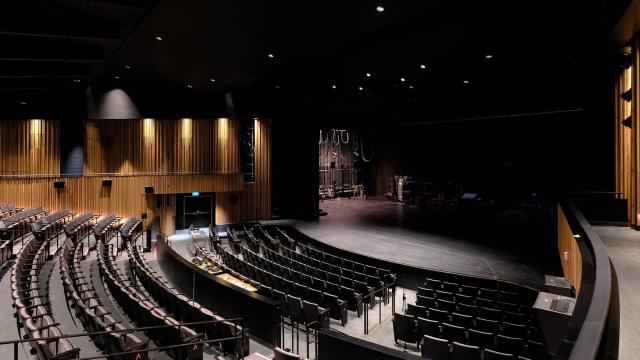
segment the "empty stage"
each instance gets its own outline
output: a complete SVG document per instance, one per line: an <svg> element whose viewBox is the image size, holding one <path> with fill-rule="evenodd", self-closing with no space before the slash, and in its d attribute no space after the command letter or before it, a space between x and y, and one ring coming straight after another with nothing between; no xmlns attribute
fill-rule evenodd
<svg viewBox="0 0 640 360"><path fill-rule="evenodd" d="M537 261L521 251L515 251L506 249L498 243L487 242L480 234L478 239L467 239L430 231L423 214L402 204L384 201L355 199L357 200L337 200L321 202L320 207L328 212L327 216L320 217L319 221L311 222L298 221L295 226L305 234L327 244L349 251L388 261L419 267L505 280L541 289L544 281L544 271L537 265ZM516 234L513 241L518 241Z"/></svg>

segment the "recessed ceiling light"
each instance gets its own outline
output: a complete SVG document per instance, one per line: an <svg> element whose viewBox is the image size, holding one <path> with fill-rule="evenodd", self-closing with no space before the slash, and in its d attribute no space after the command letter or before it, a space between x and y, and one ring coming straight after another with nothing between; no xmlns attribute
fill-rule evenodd
<svg viewBox="0 0 640 360"><path fill-rule="evenodd" d="M158 41L162 41L164 39L160 36L158 35L154 37L156 38L155 39Z"/></svg>
<svg viewBox="0 0 640 360"><path fill-rule="evenodd" d="M336 89L337 88L335 84L333 86L332 84L332 89Z"/></svg>
<svg viewBox="0 0 640 360"><path fill-rule="evenodd" d="M384 12L384 10L385 10L383 6L379 5L376 7L376 11L380 13Z"/></svg>
<svg viewBox="0 0 640 360"><path fill-rule="evenodd" d="M114 76L114 80L115 79L117 80L121 78L118 76Z"/></svg>
<svg viewBox="0 0 640 360"><path fill-rule="evenodd" d="M73 79L73 82L76 83L80 83L80 79Z"/></svg>
<svg viewBox="0 0 640 360"><path fill-rule="evenodd" d="M413 85L409 85L409 89L413 89L415 87Z"/></svg>
<svg viewBox="0 0 640 360"><path fill-rule="evenodd" d="M270 53L267 55L269 58L274 58L274 54Z"/></svg>
<svg viewBox="0 0 640 360"><path fill-rule="evenodd" d="M213 82L217 81L213 78L210 78L211 83L212 82Z"/></svg>
<svg viewBox="0 0 640 360"><path fill-rule="evenodd" d="M275 85L275 89L280 89L280 86L279 85Z"/></svg>
<svg viewBox="0 0 640 360"><path fill-rule="evenodd" d="M23 101L20 101L20 105L27 105L27 102Z"/></svg>
<svg viewBox="0 0 640 360"><path fill-rule="evenodd" d="M401 77L400 80L401 82L405 82L407 80L403 77Z"/></svg>
<svg viewBox="0 0 640 360"><path fill-rule="evenodd" d="M493 57L493 55L491 54L486 54L485 57L487 59L492 59Z"/></svg>
<svg viewBox="0 0 640 360"><path fill-rule="evenodd" d="M368 72L366 73L365 74L366 77L371 77L371 73Z"/></svg>
<svg viewBox="0 0 640 360"><path fill-rule="evenodd" d="M359 85L358 90L362 91L364 89L362 88L364 87L360 86Z"/></svg>
<svg viewBox="0 0 640 360"><path fill-rule="evenodd" d="M192 89L193 87L193 85L189 84L187 84L187 88Z"/></svg>
<svg viewBox="0 0 640 360"><path fill-rule="evenodd" d="M420 67L422 69L426 69L426 65L425 64L421 64Z"/></svg>
<svg viewBox="0 0 640 360"><path fill-rule="evenodd" d="M470 81L468 80L463 80L463 83L466 84L470 84Z"/></svg>
<svg viewBox="0 0 640 360"><path fill-rule="evenodd" d="M132 68L131 67L130 65L125 65L124 68L128 70Z"/></svg>

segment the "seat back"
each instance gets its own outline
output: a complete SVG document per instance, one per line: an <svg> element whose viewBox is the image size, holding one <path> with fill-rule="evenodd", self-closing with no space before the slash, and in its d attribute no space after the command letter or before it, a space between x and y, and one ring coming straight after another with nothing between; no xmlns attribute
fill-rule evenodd
<svg viewBox="0 0 640 360"><path fill-rule="evenodd" d="M435 360L449 360L449 345L447 340L427 335L423 336L421 351L423 357Z"/></svg>
<svg viewBox="0 0 640 360"><path fill-rule="evenodd" d="M468 345L457 342L452 342L452 360L481 360L481 355L479 347L471 345Z"/></svg>
<svg viewBox="0 0 640 360"><path fill-rule="evenodd" d="M477 346L482 349L494 347L495 344L493 334L489 332L485 332L474 329L469 329L468 336L469 344Z"/></svg>
<svg viewBox="0 0 640 360"><path fill-rule="evenodd" d="M296 354L289 352L286 351L278 347L274 347L274 355L273 359L276 360L299 360L302 358Z"/></svg>
<svg viewBox="0 0 640 360"><path fill-rule="evenodd" d="M467 342L466 341L466 332L464 327L454 325L447 323L442 323L442 334L444 338L450 341L455 341L463 343Z"/></svg>

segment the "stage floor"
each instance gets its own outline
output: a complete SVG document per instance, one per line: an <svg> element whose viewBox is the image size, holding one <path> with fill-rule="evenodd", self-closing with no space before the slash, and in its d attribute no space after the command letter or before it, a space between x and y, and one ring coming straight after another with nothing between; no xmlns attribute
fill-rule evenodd
<svg viewBox="0 0 640 360"><path fill-rule="evenodd" d="M339 248L372 257L413 266L479 276L509 281L532 287L541 290L544 283L544 270L535 257L525 251L517 251L517 246L506 249L499 243L487 242L480 234L478 239L467 239L430 231L428 226L424 226L424 214L399 203L376 200L354 199L344 199L321 202L320 207L329 213L314 222L296 221L295 226L305 234L320 241ZM517 234L514 234L514 241L518 241Z"/></svg>

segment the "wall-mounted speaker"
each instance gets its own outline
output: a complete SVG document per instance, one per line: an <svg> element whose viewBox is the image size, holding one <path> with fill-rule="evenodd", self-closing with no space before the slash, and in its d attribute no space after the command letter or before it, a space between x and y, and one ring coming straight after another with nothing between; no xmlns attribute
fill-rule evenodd
<svg viewBox="0 0 640 360"><path fill-rule="evenodd" d="M65 182L63 181L54 181L53 185L55 189L64 189L65 187Z"/></svg>
<svg viewBox="0 0 640 360"><path fill-rule="evenodd" d="M102 186L105 187L111 187L112 185L112 180L110 179L103 179L102 182Z"/></svg>
<svg viewBox="0 0 640 360"><path fill-rule="evenodd" d="M154 188L151 186L145 186L144 190L145 194L153 194L154 192Z"/></svg>
<svg viewBox="0 0 640 360"><path fill-rule="evenodd" d="M238 197L234 195L230 197L230 204L236 204L238 201Z"/></svg>
<svg viewBox="0 0 640 360"><path fill-rule="evenodd" d="M623 126L628 127L626 128L631 128L632 126L631 116L628 117L622 121Z"/></svg>

